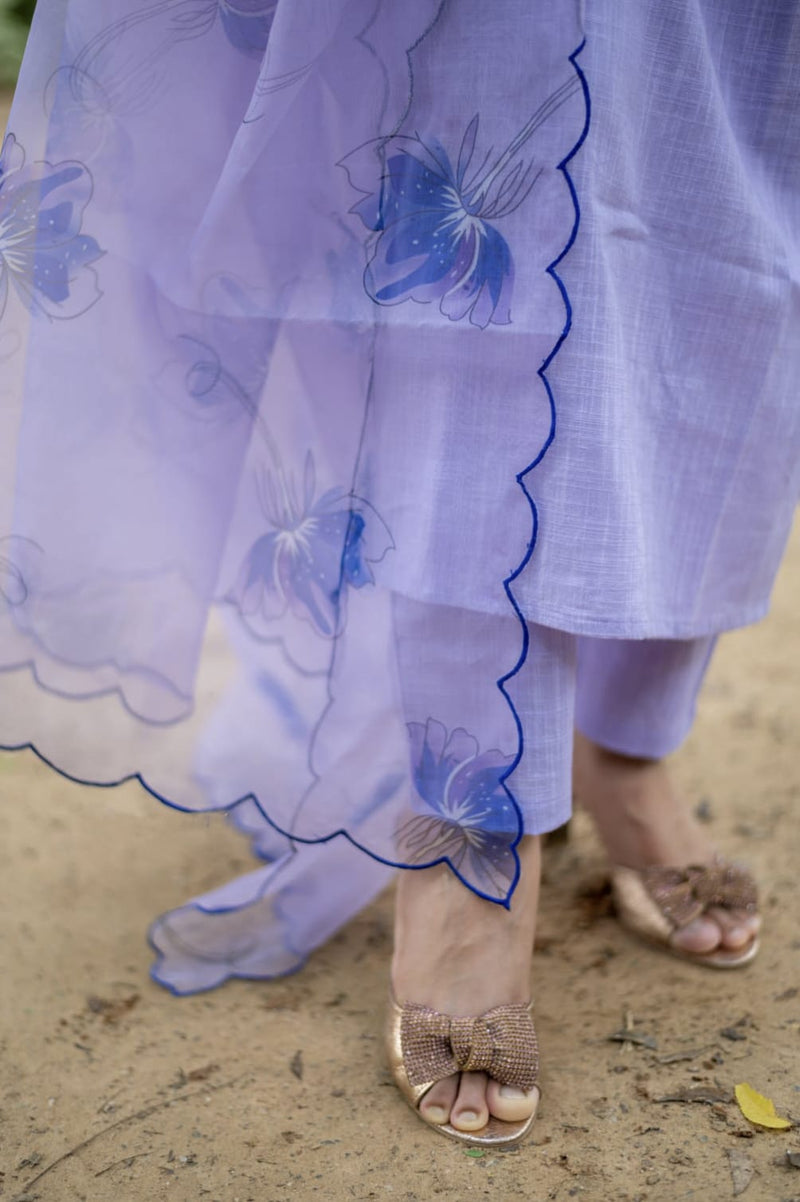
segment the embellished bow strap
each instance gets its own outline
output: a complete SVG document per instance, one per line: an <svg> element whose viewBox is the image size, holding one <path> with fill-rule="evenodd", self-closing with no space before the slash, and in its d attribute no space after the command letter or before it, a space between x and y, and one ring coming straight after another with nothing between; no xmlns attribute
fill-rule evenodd
<svg viewBox="0 0 800 1202"><path fill-rule="evenodd" d="M459 1071L483 1071L500 1083L527 1091L535 1085L538 1069L538 1045L529 1006L512 1004L496 1007L477 1017L452 1017L416 1003L407 1003L402 1007L401 1036L403 1059L409 1083L415 1086L436 1082Z"/></svg>
<svg viewBox="0 0 800 1202"><path fill-rule="evenodd" d="M680 869L661 867L651 867L644 870L641 875L647 891L665 916L676 928L683 928L701 915L710 907L717 907L755 912L757 908L757 889L754 879L744 867L720 859L707 866L691 866Z"/></svg>

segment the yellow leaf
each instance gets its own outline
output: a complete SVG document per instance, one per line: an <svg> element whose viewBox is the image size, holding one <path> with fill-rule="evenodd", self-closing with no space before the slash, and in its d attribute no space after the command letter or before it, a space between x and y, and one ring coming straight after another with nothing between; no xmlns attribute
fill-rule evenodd
<svg viewBox="0 0 800 1202"><path fill-rule="evenodd" d="M793 1126L792 1122L777 1115L772 1100L760 1094L748 1084L743 1083L735 1085L735 1096L743 1115L751 1122L763 1127L775 1129L787 1129Z"/></svg>

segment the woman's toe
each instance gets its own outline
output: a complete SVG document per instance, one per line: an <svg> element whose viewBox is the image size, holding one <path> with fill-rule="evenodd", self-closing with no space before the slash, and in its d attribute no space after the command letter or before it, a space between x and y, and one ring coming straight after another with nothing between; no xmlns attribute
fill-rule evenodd
<svg viewBox="0 0 800 1202"><path fill-rule="evenodd" d="M475 1132L485 1127L489 1119L489 1109L487 1103L487 1091L488 1077L483 1073L466 1072L461 1074L457 1097L451 1111L450 1118L451 1125L458 1130L466 1132Z"/></svg>
<svg viewBox="0 0 800 1202"><path fill-rule="evenodd" d="M494 1117L507 1122L522 1122L534 1113L538 1105L539 1097L539 1090L536 1085L528 1092L514 1087L502 1085L494 1080L490 1080L487 1088L486 1095L489 1111Z"/></svg>
<svg viewBox="0 0 800 1202"><path fill-rule="evenodd" d="M441 1125L449 1122L452 1108L458 1093L459 1081L459 1075L455 1074L434 1084L423 1097L419 1107L420 1113L427 1121L436 1125Z"/></svg>
<svg viewBox="0 0 800 1202"><path fill-rule="evenodd" d="M709 917L703 915L687 925L675 931L672 936L673 945L683 951L693 954L704 954L712 951L720 945L722 937L720 925Z"/></svg>
<svg viewBox="0 0 800 1202"><path fill-rule="evenodd" d="M734 950L739 949L750 943L757 933L760 925L759 917L746 911L732 911L719 908L714 908L709 911L709 916L719 927L721 934L720 942L722 946Z"/></svg>

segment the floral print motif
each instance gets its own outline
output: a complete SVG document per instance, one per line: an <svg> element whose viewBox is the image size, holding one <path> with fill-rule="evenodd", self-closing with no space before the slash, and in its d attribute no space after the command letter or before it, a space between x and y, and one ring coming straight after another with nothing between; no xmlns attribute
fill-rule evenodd
<svg viewBox="0 0 800 1202"><path fill-rule="evenodd" d="M271 346L267 334L256 350L246 344L228 349L228 357L233 357L238 352L238 370L247 375L249 388L225 364L218 350L203 339L192 334L180 334L176 341L177 359L168 366L166 378L167 395L175 400L185 395L190 401L189 414L198 420L221 423L239 418L243 412L252 420L257 431L272 451L271 439L252 394L260 386L264 368L258 356ZM180 386L174 374L179 372Z"/></svg>
<svg viewBox="0 0 800 1202"><path fill-rule="evenodd" d="M309 452L306 462L302 499L281 469L266 473L262 507L272 530L258 538L246 556L232 596L245 617L270 621L288 611L312 623L320 635L331 637L338 634L342 628L344 595L348 587L360 588L375 581L370 564L382 558L392 541L387 530L368 503L338 488L331 489L315 500L316 484L313 458ZM372 546L378 527L383 533L383 547Z"/></svg>
<svg viewBox="0 0 800 1202"><path fill-rule="evenodd" d="M387 138L379 147L385 166L378 190L353 207L373 234L364 284L373 301L391 305L409 299L424 303L438 301L441 313L454 321L466 318L477 327L510 324L514 269L510 247L495 224L522 206L545 169L525 152L534 133L574 92L579 82L572 79L550 96L500 154L476 154L480 129L479 114L474 116L465 130L455 164L437 139L400 135Z"/></svg>
<svg viewBox="0 0 800 1202"><path fill-rule="evenodd" d="M397 833L398 855L403 863L421 865L446 860L466 882L492 898L506 898L516 873L516 858L513 849L521 834L519 814L502 782L514 759L497 750L480 751L477 740L461 727L450 732L438 721L429 718L426 724L409 723L413 781L418 795L431 812L412 817Z"/></svg>
<svg viewBox="0 0 800 1202"><path fill-rule="evenodd" d="M169 60L175 47L220 31L235 51L256 59L262 58L266 50L278 0L155 0L101 27L53 77L48 86L56 118L68 99L92 119L92 126L109 120L112 114L118 119L153 106L165 92L169 78Z"/></svg>
<svg viewBox="0 0 800 1202"><path fill-rule="evenodd" d="M30 311L54 318L71 318L83 313L99 299L100 293L91 265L104 254L95 239L81 232L84 211L92 195L92 182L88 170L78 161L66 161L53 165L43 162L26 167L24 150L12 135L7 135L0 155L0 317L7 306L10 286Z"/></svg>
<svg viewBox="0 0 800 1202"><path fill-rule="evenodd" d="M228 39L233 46L250 55L260 56L265 51L278 0L159 0L137 11L133 12L105 27L83 47L72 66L76 73L100 80L113 94L122 82L143 84L152 69L154 57L161 57L175 44L206 35L215 25L218 18ZM118 42L129 48L137 45L137 33L147 32L153 22L161 24L160 45L150 47L146 61L138 62L136 57L117 61L113 56Z"/></svg>
<svg viewBox="0 0 800 1202"><path fill-rule="evenodd" d="M234 47L250 55L261 56L266 48L270 31L277 6L277 0L217 0L221 23L229 40Z"/></svg>

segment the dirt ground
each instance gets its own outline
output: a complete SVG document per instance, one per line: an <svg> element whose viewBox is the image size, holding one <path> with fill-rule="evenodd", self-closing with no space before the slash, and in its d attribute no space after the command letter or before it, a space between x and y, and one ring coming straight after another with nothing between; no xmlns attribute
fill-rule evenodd
<svg viewBox="0 0 800 1202"><path fill-rule="evenodd" d="M766 926L762 954L750 970L725 975L695 968L639 945L618 928L598 887L603 864L586 824L578 820L571 842L548 853L534 988L542 1051L544 1099L532 1139L515 1152L474 1157L423 1127L399 1099L383 1066L380 1033L390 951L390 895L374 904L293 977L271 983L233 983L214 993L177 1000L150 982L144 931L153 915L248 868L240 838L217 821L170 812L130 786L108 795L71 785L23 753L0 757L3 916L0 1014L1 1196L13 1201L282 1202L286 1199L583 1198L590 1202L731 1198L736 1168L752 1202L800 1200L800 1170L786 1162L787 1148L800 1152L800 1133L757 1130L740 1115L730 1092L743 1081L773 1098L780 1113L800 1119L800 933L797 922L800 774L797 652L800 645L800 526L782 572L768 621L724 638L705 689L697 727L674 767L723 848L752 862L764 883ZM639 1043L609 1039L628 1024ZM673 1101L688 1089L698 1100Z"/></svg>
<svg viewBox="0 0 800 1202"><path fill-rule="evenodd" d="M800 635L800 532L797 528L767 622L723 639L707 684L695 733L675 760L675 771L726 852L749 859L763 881L766 927L760 960L747 971L716 975L646 949L618 929L601 889L602 859L580 815L570 842L548 852L533 990L542 1052L544 1098L532 1139L514 1152L473 1156L423 1127L400 1100L383 1065L380 1034L390 951L391 896L384 896L317 954L301 974L272 983L233 983L214 993L177 1000L150 982L144 931L153 916L249 867L241 839L217 821L175 814L128 786L111 796L68 784L26 753L0 756L0 863L3 917L0 932L0 1197L9 1202L281 1202L285 1200L389 1198L419 1202L441 1196L635 1202L727 1199L745 1191L749 1202L800 1202L800 1170L787 1162L787 1148L800 1154L800 1133L758 1130L741 1116L731 1094L744 1081L773 1099L780 1113L800 1120L800 929L797 924L800 796L800 689L796 686ZM630 1040L612 1038L627 1026Z"/></svg>

